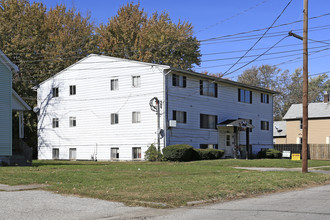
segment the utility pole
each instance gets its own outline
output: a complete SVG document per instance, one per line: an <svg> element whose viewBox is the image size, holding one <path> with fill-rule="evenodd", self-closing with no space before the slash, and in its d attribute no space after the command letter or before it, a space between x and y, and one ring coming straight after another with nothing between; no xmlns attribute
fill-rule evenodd
<svg viewBox="0 0 330 220"><path fill-rule="evenodd" d="M308 170L308 160L307 156L308 152L307 147L308 149L308 0L304 0L304 13L303 34L303 126L302 147L302 172L307 174Z"/></svg>
<svg viewBox="0 0 330 220"><path fill-rule="evenodd" d="M304 41L303 42L303 101L303 113L302 117L303 125L302 146L302 172L307 174L308 170L308 0L304 0L304 14L303 33L303 37L293 33L291 31L287 34Z"/></svg>

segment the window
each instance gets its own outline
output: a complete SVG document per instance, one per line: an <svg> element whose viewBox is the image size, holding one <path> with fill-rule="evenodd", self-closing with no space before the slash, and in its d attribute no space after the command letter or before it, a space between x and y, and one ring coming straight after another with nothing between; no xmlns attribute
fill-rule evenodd
<svg viewBox="0 0 330 220"><path fill-rule="evenodd" d="M72 127L76 127L76 117L70 117L69 120L69 126Z"/></svg>
<svg viewBox="0 0 330 220"><path fill-rule="evenodd" d="M139 147L134 147L136 148L132 148L133 159L141 159L141 148Z"/></svg>
<svg viewBox="0 0 330 220"><path fill-rule="evenodd" d="M52 87L52 97L58 97L59 95L59 88L58 87L54 87L53 89Z"/></svg>
<svg viewBox="0 0 330 220"><path fill-rule="evenodd" d="M226 146L231 146L231 135L230 134L226 134Z"/></svg>
<svg viewBox="0 0 330 220"><path fill-rule="evenodd" d="M111 79L110 86L110 90L118 90L119 89L118 84L118 79Z"/></svg>
<svg viewBox="0 0 330 220"><path fill-rule="evenodd" d="M218 149L218 144L200 144L200 149Z"/></svg>
<svg viewBox="0 0 330 220"><path fill-rule="evenodd" d="M186 112L173 110L173 120L176 120L177 123L186 123L187 121L187 114Z"/></svg>
<svg viewBox="0 0 330 220"><path fill-rule="evenodd" d="M200 114L200 128L212 129L216 129L217 120L217 116L216 115L212 115Z"/></svg>
<svg viewBox="0 0 330 220"><path fill-rule="evenodd" d="M261 130L269 130L269 122L267 121L261 121Z"/></svg>
<svg viewBox="0 0 330 220"><path fill-rule="evenodd" d="M302 137L298 137L297 140L297 144L302 144Z"/></svg>
<svg viewBox="0 0 330 220"><path fill-rule="evenodd" d="M70 95L76 95L76 85L70 85Z"/></svg>
<svg viewBox="0 0 330 220"><path fill-rule="evenodd" d="M111 159L119 159L119 148L111 148Z"/></svg>
<svg viewBox="0 0 330 220"><path fill-rule="evenodd" d="M116 113L112 113L111 116L111 124L118 124L119 122L119 115Z"/></svg>
<svg viewBox="0 0 330 220"><path fill-rule="evenodd" d="M140 123L141 121L141 113L139 112L132 112L132 123Z"/></svg>
<svg viewBox="0 0 330 220"><path fill-rule="evenodd" d="M300 119L300 130L304 129L303 128L303 121L304 120Z"/></svg>
<svg viewBox="0 0 330 220"><path fill-rule="evenodd" d="M59 126L59 119L57 118L53 118L52 121L52 127L54 128L58 128Z"/></svg>
<svg viewBox="0 0 330 220"><path fill-rule="evenodd" d="M267 103L268 105L269 101L269 95L267 94L261 93L261 103Z"/></svg>
<svg viewBox="0 0 330 220"><path fill-rule="evenodd" d="M186 88L186 76L182 76L175 74L173 74L172 77L172 85L175 86L179 87Z"/></svg>
<svg viewBox="0 0 330 220"><path fill-rule="evenodd" d="M76 160L76 148L69 148L69 159L72 160Z"/></svg>
<svg viewBox="0 0 330 220"><path fill-rule="evenodd" d="M252 91L242 89L238 89L238 101L241 102L248 103L252 104Z"/></svg>
<svg viewBox="0 0 330 220"><path fill-rule="evenodd" d="M59 149L57 148L53 148L52 151L52 159L57 160L55 159L59 159Z"/></svg>
<svg viewBox="0 0 330 220"><path fill-rule="evenodd" d="M141 84L140 80L140 76L132 76L132 87L136 88L140 87Z"/></svg>
<svg viewBox="0 0 330 220"><path fill-rule="evenodd" d="M218 96L217 92L218 94L218 87L216 83L214 83L207 81L200 80L200 95L210 96L212 97L216 97Z"/></svg>

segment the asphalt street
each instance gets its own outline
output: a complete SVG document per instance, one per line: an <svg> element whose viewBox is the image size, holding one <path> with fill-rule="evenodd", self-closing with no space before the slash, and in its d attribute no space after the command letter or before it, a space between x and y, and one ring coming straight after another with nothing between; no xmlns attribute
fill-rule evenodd
<svg viewBox="0 0 330 220"><path fill-rule="evenodd" d="M0 191L0 220L6 220L45 219L49 220L56 219L81 219L85 220L98 219L178 219L182 220L187 219L191 220L194 219L330 219L330 185L315 187L302 190L265 195L253 198L243 199L220 203L208 205L193 206L175 209L157 209L138 207L128 207L121 203L111 202L95 199L62 195L42 190L28 190L18 191L12 190Z"/></svg>

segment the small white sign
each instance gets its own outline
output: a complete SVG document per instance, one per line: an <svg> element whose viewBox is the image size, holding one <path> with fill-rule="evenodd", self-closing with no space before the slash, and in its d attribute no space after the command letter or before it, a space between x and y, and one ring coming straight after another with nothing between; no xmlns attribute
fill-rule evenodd
<svg viewBox="0 0 330 220"><path fill-rule="evenodd" d="M291 151L283 151L282 153L282 157L290 158L291 156Z"/></svg>

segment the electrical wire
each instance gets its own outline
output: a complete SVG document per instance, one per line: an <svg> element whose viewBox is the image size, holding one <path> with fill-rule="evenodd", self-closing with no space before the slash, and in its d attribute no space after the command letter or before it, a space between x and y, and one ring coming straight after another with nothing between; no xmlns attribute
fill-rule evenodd
<svg viewBox="0 0 330 220"><path fill-rule="evenodd" d="M228 70L224 72L224 75L226 75L234 66L238 64L240 60L241 60L256 46L272 27L276 22L282 15L289 5L291 4L292 0L290 0L287 4L282 11L273 22L267 29L263 34L246 52L246 53L242 54L244 55L240 57ZM230 74L240 69L242 68L240 68L238 69L236 69L236 70L229 73ZM281 39L277 44L282 41ZM267 52L270 50L265 51ZM263 54L265 54L264 52ZM284 41L284 38L283 39Z"/></svg>

